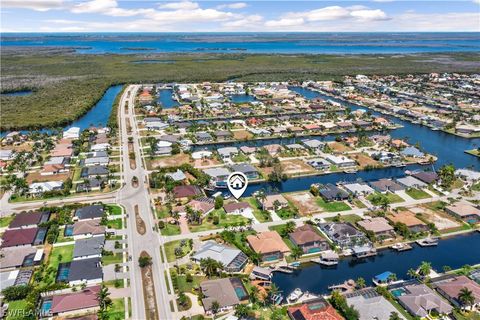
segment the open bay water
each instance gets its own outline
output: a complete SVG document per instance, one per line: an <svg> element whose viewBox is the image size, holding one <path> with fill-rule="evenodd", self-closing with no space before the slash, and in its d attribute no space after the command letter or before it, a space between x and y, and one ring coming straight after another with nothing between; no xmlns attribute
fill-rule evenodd
<svg viewBox="0 0 480 320"><path fill-rule="evenodd" d="M1 46L65 47L75 48L76 52L82 54L134 54L195 52L200 53L260 53L283 54L399 54L446 52L480 52L480 33L476 32L466 33L457 33L74 33L2 33L0 42Z"/></svg>

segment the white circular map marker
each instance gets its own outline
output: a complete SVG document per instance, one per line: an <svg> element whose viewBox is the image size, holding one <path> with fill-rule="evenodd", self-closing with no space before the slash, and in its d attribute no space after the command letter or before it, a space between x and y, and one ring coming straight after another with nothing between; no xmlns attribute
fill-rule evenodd
<svg viewBox="0 0 480 320"><path fill-rule="evenodd" d="M246 189L248 185L248 179L244 173L240 172L234 172L229 175L229 176L227 180L227 186L230 192L237 200L242 196Z"/></svg>

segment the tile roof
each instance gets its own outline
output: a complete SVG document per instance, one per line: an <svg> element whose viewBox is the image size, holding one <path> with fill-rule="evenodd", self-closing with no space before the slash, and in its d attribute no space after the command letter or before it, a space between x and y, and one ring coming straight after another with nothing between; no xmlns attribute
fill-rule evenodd
<svg viewBox="0 0 480 320"><path fill-rule="evenodd" d="M31 244L33 244L39 228L33 228L24 229L6 230L2 237L2 241L1 248L17 246Z"/></svg>
<svg viewBox="0 0 480 320"><path fill-rule="evenodd" d="M295 229L295 231L289 234L290 238L298 245L301 245L317 241L327 241L324 239L316 232L315 231L311 225L307 224L304 225Z"/></svg>
<svg viewBox="0 0 480 320"><path fill-rule="evenodd" d="M93 219L95 220L78 221L74 223L73 228L73 235L90 234L94 235L103 234L105 233L105 226L100 225L100 219Z"/></svg>
<svg viewBox="0 0 480 320"><path fill-rule="evenodd" d="M85 289L79 292L74 292L66 294L54 296L52 298L52 303L51 310L53 314L85 309L99 306L98 295L101 288L100 286L94 286Z"/></svg>
<svg viewBox="0 0 480 320"><path fill-rule="evenodd" d="M31 213L23 212L16 215L9 225L9 228L19 228L23 226L34 225L36 225L41 222L43 214L42 212L37 212Z"/></svg>
<svg viewBox="0 0 480 320"><path fill-rule="evenodd" d="M279 251L283 253L290 252L290 250L286 244L283 241L279 234L275 231L267 231L254 235L249 235L246 239L254 251L262 254L275 252Z"/></svg>
<svg viewBox="0 0 480 320"><path fill-rule="evenodd" d="M344 318L338 314L336 310L322 298L321 298L306 302L300 305L288 307L288 313L289 317L293 320L343 320Z"/></svg>

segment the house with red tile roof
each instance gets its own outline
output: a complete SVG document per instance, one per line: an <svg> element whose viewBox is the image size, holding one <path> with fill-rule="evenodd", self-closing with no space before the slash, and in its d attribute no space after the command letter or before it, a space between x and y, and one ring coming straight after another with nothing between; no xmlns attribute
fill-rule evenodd
<svg viewBox="0 0 480 320"><path fill-rule="evenodd" d="M480 284L479 284L465 276L454 276L445 278L441 276L440 280L433 280L432 282L435 289L455 306L460 308L465 307L462 303L458 298L460 292L463 288L467 288L471 292L474 299L474 306L480 306Z"/></svg>
<svg viewBox="0 0 480 320"><path fill-rule="evenodd" d="M51 299L52 304L50 310L52 314L58 316L62 316L73 315L79 313L92 313L96 312L99 308L99 304L98 295L102 287L98 286L89 287L79 292L75 292L59 295L53 296Z"/></svg>
<svg viewBox="0 0 480 320"><path fill-rule="evenodd" d="M39 228L34 228L22 229L6 230L2 237L2 242L0 248L13 247L19 246L34 245Z"/></svg>
<svg viewBox="0 0 480 320"><path fill-rule="evenodd" d="M311 300L299 305L289 307L287 311L289 316L291 320L343 320L344 318L323 298L319 298L317 299Z"/></svg>

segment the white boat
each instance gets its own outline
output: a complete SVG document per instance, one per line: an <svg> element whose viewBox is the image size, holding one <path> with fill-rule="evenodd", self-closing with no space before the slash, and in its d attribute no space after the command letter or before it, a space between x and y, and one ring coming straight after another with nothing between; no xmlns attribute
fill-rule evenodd
<svg viewBox="0 0 480 320"><path fill-rule="evenodd" d="M438 244L438 239L432 238L424 238L426 239L417 240L416 243L421 246L424 247L433 246L437 246Z"/></svg>
<svg viewBox="0 0 480 320"><path fill-rule="evenodd" d="M339 260L339 258L338 254L332 251L322 253L318 261L318 263L326 266L333 266L338 264Z"/></svg>
<svg viewBox="0 0 480 320"><path fill-rule="evenodd" d="M287 298L287 300L289 303L297 301L303 294L302 290L300 288L296 288Z"/></svg>
<svg viewBox="0 0 480 320"><path fill-rule="evenodd" d="M412 248L413 247L408 244L400 243L396 243L393 245L389 247L397 251L404 251L412 249Z"/></svg>

